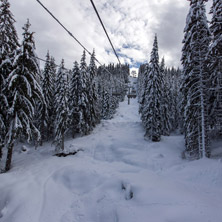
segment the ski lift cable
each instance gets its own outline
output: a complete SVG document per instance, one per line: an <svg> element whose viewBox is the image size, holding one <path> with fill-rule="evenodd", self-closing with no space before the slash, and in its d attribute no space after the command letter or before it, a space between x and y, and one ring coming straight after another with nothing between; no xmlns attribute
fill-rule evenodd
<svg viewBox="0 0 222 222"><path fill-rule="evenodd" d="M40 0L36 0L51 16L55 21L56 19L56 21L71 37L85 50L91 57L92 53L76 38L59 20L60 19L57 19L47 7L43 5L43 4ZM95 58L96 61L102 66L102 65L99 61L99 60Z"/></svg>
<svg viewBox="0 0 222 222"><path fill-rule="evenodd" d="M91 57L92 53L76 38L60 21L59 21L46 6L44 6L42 2L40 0L36 0L50 15L55 21L56 19L56 21L70 36L83 48ZM96 62L100 64L102 68L108 72L112 77L114 75L105 67L102 64L97 58L95 58ZM39 58L39 60L45 61L44 60ZM122 81L121 83L123 84Z"/></svg>
<svg viewBox="0 0 222 222"><path fill-rule="evenodd" d="M119 63L120 65L121 63L119 59L118 54L117 54L115 49L110 38L108 34L101 18L95 5L93 1L94 0L90 0L91 3L94 9L95 13L96 13L99 20L101 24L108 39L112 48L117 59Z"/></svg>
<svg viewBox="0 0 222 222"><path fill-rule="evenodd" d="M82 45L84 44L81 44L81 43L68 29L57 19L47 7L43 5L43 4L40 0L36 0L51 16L52 18L53 16L54 21L55 19L57 23L71 36L84 50L90 55L91 55L93 54Z"/></svg>

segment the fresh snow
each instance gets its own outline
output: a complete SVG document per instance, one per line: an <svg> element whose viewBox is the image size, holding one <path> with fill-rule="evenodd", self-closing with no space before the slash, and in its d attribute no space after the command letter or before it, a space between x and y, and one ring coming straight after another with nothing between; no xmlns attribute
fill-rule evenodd
<svg viewBox="0 0 222 222"><path fill-rule="evenodd" d="M127 98L120 105L113 119L102 121L90 135L66 141L65 145L66 149L71 151L81 149L75 156L59 157L53 156L55 148L48 143L36 150L31 146L17 145L14 155L12 170L4 174L0 174L0 222L138 222L218 222L222 220L222 164L220 156L214 159L204 159L196 161L188 161L181 158L181 154L184 149L184 140L182 135L175 135L168 137L162 137L160 142L155 143L144 139L144 131L138 113L138 104L135 99L131 99L129 106L127 102Z"/></svg>

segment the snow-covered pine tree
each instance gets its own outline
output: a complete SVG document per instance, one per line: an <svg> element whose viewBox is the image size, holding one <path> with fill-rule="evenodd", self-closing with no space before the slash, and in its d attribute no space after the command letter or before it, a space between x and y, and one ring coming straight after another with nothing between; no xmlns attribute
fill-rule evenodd
<svg viewBox="0 0 222 222"><path fill-rule="evenodd" d="M104 74L104 67L100 66L97 71L98 81L98 93L99 97L100 111L100 115L101 119L108 119L107 117L109 110L110 109L106 109L106 105L104 104L107 104L103 101L105 101L105 90L107 87L106 85L109 83L108 78L108 76L106 72Z"/></svg>
<svg viewBox="0 0 222 222"><path fill-rule="evenodd" d="M16 50L18 49L19 45L18 38L16 30L14 26L15 21L12 14L10 10L10 3L6 0L0 0L1 5L0 6L0 50L1 48L0 55L0 89L2 89L5 80L11 72L13 68L12 66L13 60L16 54Z"/></svg>
<svg viewBox="0 0 222 222"><path fill-rule="evenodd" d="M186 22L186 26L184 30L185 34L184 36L182 54L183 76L182 90L184 99L184 123L186 147L185 153L190 157L195 158L208 157L210 153L209 146L208 129L208 125L206 109L206 82L209 77L208 72L206 66L206 58L210 39L209 37L210 35L208 27L205 9L205 0L190 0L190 10Z"/></svg>
<svg viewBox="0 0 222 222"><path fill-rule="evenodd" d="M6 128L7 115L8 103L6 95L5 96L3 92L0 92L0 108L1 106L0 115L0 161L1 161L3 154L3 149L5 142L6 129L7 127Z"/></svg>
<svg viewBox="0 0 222 222"><path fill-rule="evenodd" d="M143 95L142 91L144 91L143 85L143 81L144 75L143 77L142 67L144 67L144 64L140 65L138 72L137 83L137 98L139 105L140 103L140 101L142 97L142 93Z"/></svg>
<svg viewBox="0 0 222 222"><path fill-rule="evenodd" d="M42 140L48 140L52 138L53 137L54 121L54 100L55 90L54 86L55 82L55 71L53 67L52 68L51 60L49 52L47 52L45 65L44 67L42 81L42 88L46 104L46 105L42 107L41 112L41 125L40 129L41 129Z"/></svg>
<svg viewBox="0 0 222 222"><path fill-rule="evenodd" d="M103 77L101 82L102 86L102 92L101 109L102 107L101 115L103 119L112 119L115 112L119 102L121 99L121 92L119 88L119 84L117 84L117 78L120 82L122 80L118 77L116 76L115 78L115 71L114 64L110 64L107 68L108 69L110 73L109 73L104 69Z"/></svg>
<svg viewBox="0 0 222 222"><path fill-rule="evenodd" d="M161 77L159 65L158 44L157 39L157 35L155 35L154 42L149 65L149 69L148 80L145 91L145 104L143 110L143 124L146 130L145 137L151 138L152 141L160 141L161 137L161 83Z"/></svg>
<svg viewBox="0 0 222 222"><path fill-rule="evenodd" d="M5 170L7 171L10 169L14 144L15 140L21 135L25 135L28 141L36 134L39 140L40 138L40 133L34 124L33 120L35 108L34 107L36 99L44 101L42 90L38 82L38 80L40 73L38 63L36 59L34 38L33 37L33 33L29 32L30 24L28 20L23 28L24 32L23 35L23 39L21 47L13 63L14 69L10 74L7 80L7 87L10 91L11 95L13 99L10 105L9 114L9 124L7 132L7 146L8 150L6 163Z"/></svg>
<svg viewBox="0 0 222 222"><path fill-rule="evenodd" d="M55 58L51 56L50 59L50 70L52 77L52 81L53 91L54 93L56 89L54 88L56 88L55 83L56 85L55 81L56 82L57 66L55 63Z"/></svg>
<svg viewBox="0 0 222 222"><path fill-rule="evenodd" d="M55 63L55 59L52 55L50 58L50 71L52 76L51 80L52 78L52 91L54 92L54 96L56 92L56 86L57 70L57 65ZM52 106L52 110L53 112L51 116L51 122L54 122L56 114L56 104L54 100L53 101ZM52 133L53 135L54 131L52 128Z"/></svg>
<svg viewBox="0 0 222 222"><path fill-rule="evenodd" d="M145 115L144 117L145 112L144 114L143 110L146 104L145 105L146 101L146 98L145 100L146 96L146 87L148 82L149 70L149 64L147 63L146 65L145 63L143 68L141 67L139 74L140 81L140 85L138 86L139 88L138 87L139 93L139 113L141 114L141 118L143 122Z"/></svg>
<svg viewBox="0 0 222 222"><path fill-rule="evenodd" d="M55 137L54 142L56 145L56 150L57 152L64 151L64 141L65 135L68 130L68 118L69 114L68 103L68 91L67 76L67 72L64 66L64 60L62 60L60 66L58 70L56 82L56 111L55 130Z"/></svg>
<svg viewBox="0 0 222 222"><path fill-rule="evenodd" d="M180 124L179 124L181 116L180 111L181 98L179 90L179 87L181 74L179 69L177 70L173 67L171 68L166 68L165 71L164 81L166 85L168 93L168 102L169 100L168 106L168 110L170 114L169 116L170 128L171 131L175 131L175 130L179 129Z"/></svg>
<svg viewBox="0 0 222 222"><path fill-rule="evenodd" d="M10 4L8 0L0 0L0 108L1 106L0 113L0 159L1 161L2 154L2 150L4 146L5 140L7 120L7 116L8 102L10 102L10 95L8 90L6 86L6 80L11 72L12 72L13 68L12 66L16 51L19 46L17 34L16 30L14 26L15 21L12 14L10 10Z"/></svg>
<svg viewBox="0 0 222 222"><path fill-rule="evenodd" d="M95 62L95 52L94 50L91 56L89 67L89 72L88 70L89 76L89 95L90 121L91 128L96 126L100 121L99 101L98 96L98 85L97 70Z"/></svg>
<svg viewBox="0 0 222 222"><path fill-rule="evenodd" d="M110 109L109 114L110 112L109 116L110 114L110 119L113 118L113 117L116 112L116 108L117 110L120 101L123 101L123 91L121 91L121 95L118 97L114 95L113 96L110 92Z"/></svg>
<svg viewBox="0 0 222 222"><path fill-rule="evenodd" d="M174 130L180 129L183 124L182 122L183 116L180 111L181 109L181 94L179 90L181 82L181 71L182 70L178 69L177 70L173 67L166 72L168 76L167 77L168 86L169 92L169 101L171 101L169 104L170 119L171 129L171 130L175 131Z"/></svg>
<svg viewBox="0 0 222 222"><path fill-rule="evenodd" d="M117 64L115 67L113 65L113 69L112 74L113 72L112 81L113 81L112 85L113 85L115 89L114 90L120 94L118 97L118 98L120 102L124 101L125 94L124 89L125 88L124 86L128 81L125 77L127 72L124 69L124 65ZM117 108L115 103L116 103L115 97L111 99L112 105L110 106L114 108L114 111Z"/></svg>
<svg viewBox="0 0 222 222"><path fill-rule="evenodd" d="M174 114L176 118L175 124L173 124L175 128L178 128L181 134L182 132L184 123L183 125L183 113L181 112L182 102L182 95L180 89L181 81L182 81L181 77L182 75L182 71L179 67L177 70L177 80L175 82L175 94L174 92L175 98L176 98L174 103L175 105L175 114Z"/></svg>
<svg viewBox="0 0 222 222"><path fill-rule="evenodd" d="M80 119L78 128L80 133L83 135L88 135L91 130L90 121L89 94L89 77L87 73L86 55L84 50L81 60L80 65L80 89L79 87L80 92L78 100L79 112L79 117Z"/></svg>
<svg viewBox="0 0 222 222"><path fill-rule="evenodd" d="M106 86L105 84L102 88L102 110L101 115L102 119L110 119L112 118L110 110L111 110L110 105L111 107L111 101L110 103L111 97L111 95L110 90Z"/></svg>
<svg viewBox="0 0 222 222"><path fill-rule="evenodd" d="M171 135L170 134L171 129L170 118L170 109L169 111L170 100L168 84L166 76L165 62L164 58L162 58L160 66L160 72L161 90L161 95L162 93L161 100L161 115L162 135L167 136Z"/></svg>
<svg viewBox="0 0 222 222"><path fill-rule="evenodd" d="M71 77L69 100L69 113L70 125L69 127L71 131L71 132L73 139L75 135L77 132L78 134L80 130L78 126L80 121L79 108L79 100L81 93L81 89L80 72L78 63L75 60L74 65L74 66L72 70Z"/></svg>
<svg viewBox="0 0 222 222"><path fill-rule="evenodd" d="M108 112L105 112L107 117L107 119L109 119L113 118L114 115L118 106L119 102L124 100L124 78L122 72L121 66L118 64L115 66L110 64L110 73L113 73L107 76L107 79L104 86L105 86L104 91L104 104L106 108L104 109Z"/></svg>
<svg viewBox="0 0 222 222"><path fill-rule="evenodd" d="M147 63L148 64L144 64L140 65L138 74L137 87L138 100L139 106L139 112L140 114L144 113L142 111L144 106L145 98L145 91L147 80L148 75L149 71L149 64ZM143 118L143 116L140 117Z"/></svg>
<svg viewBox="0 0 222 222"><path fill-rule="evenodd" d="M211 127L215 132L217 135L219 132L220 136L222 132L222 1L220 0L213 0L213 4L211 8L210 12L212 15L212 17L210 25L210 29L212 36L212 41L210 47L209 54L208 59L209 57L209 67L211 75L210 77L210 81L209 88L211 88L210 94L209 107L210 119L210 123Z"/></svg>

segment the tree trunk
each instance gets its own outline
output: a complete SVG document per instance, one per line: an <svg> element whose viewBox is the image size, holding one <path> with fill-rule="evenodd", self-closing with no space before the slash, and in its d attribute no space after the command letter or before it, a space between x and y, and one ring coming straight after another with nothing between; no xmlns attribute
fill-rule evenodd
<svg viewBox="0 0 222 222"><path fill-rule="evenodd" d="M39 142L39 146L43 146L43 142L42 137Z"/></svg>
<svg viewBox="0 0 222 222"><path fill-rule="evenodd" d="M62 132L62 139L61 150L64 151L64 132Z"/></svg>
<svg viewBox="0 0 222 222"><path fill-rule="evenodd" d="M73 128L72 133L72 138L74 139L75 138L75 134L76 132Z"/></svg>
<svg viewBox="0 0 222 222"><path fill-rule="evenodd" d="M13 152L14 142L14 138L12 141L11 139L10 145L9 143L8 149L6 163L5 168L5 172L9 171L11 167L12 156Z"/></svg>
<svg viewBox="0 0 222 222"><path fill-rule="evenodd" d="M3 150L2 152L4 145L2 144L0 144L0 161L3 155Z"/></svg>
<svg viewBox="0 0 222 222"><path fill-rule="evenodd" d="M43 138L45 126L44 127L45 113L45 108L43 108L43 109L42 113L43 111L42 115L41 124L40 128L41 138L39 142L39 145L42 146L43 146ZM48 132L48 129L47 130ZM48 138L47 139L48 141Z"/></svg>
<svg viewBox="0 0 222 222"><path fill-rule="evenodd" d="M203 69L202 67L203 65L201 61L200 68L200 96L201 114L201 141L199 141L199 143L201 142L201 149L199 149L199 152L200 158L206 158L207 156L207 151L208 149L207 144L208 146L207 139L208 136L206 131L207 125L206 127L205 111L204 90L204 85L203 80L204 82ZM199 49L199 53L200 55L200 51Z"/></svg>

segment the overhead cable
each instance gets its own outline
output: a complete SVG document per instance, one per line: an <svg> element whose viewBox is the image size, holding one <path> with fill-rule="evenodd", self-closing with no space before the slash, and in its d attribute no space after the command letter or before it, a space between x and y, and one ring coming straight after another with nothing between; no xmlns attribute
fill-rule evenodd
<svg viewBox="0 0 222 222"><path fill-rule="evenodd" d="M116 56L119 63L120 65L121 63L119 59L118 54L117 54L115 49L107 32L105 27L99 14L93 1L94 0L90 0L91 3L94 9L101 24L107 37L114 52L115 56Z"/></svg>
<svg viewBox="0 0 222 222"><path fill-rule="evenodd" d="M90 56L93 54L76 38L60 21L59 21L46 6L44 6L42 2L40 0L36 0L51 16L52 18L53 16L54 21L55 19L57 23L71 36ZM113 74L103 65L102 64L99 60L95 58L96 62L100 64L102 68L108 72L109 74L113 76ZM44 61L43 59L37 58L40 60Z"/></svg>
<svg viewBox="0 0 222 222"><path fill-rule="evenodd" d="M92 54L79 40L65 27L52 13L47 7L43 5L44 4L40 2L42 1L36 0L46 11L50 14L63 29L77 42L89 55L93 55ZM97 59L96 60L100 65L102 65Z"/></svg>

